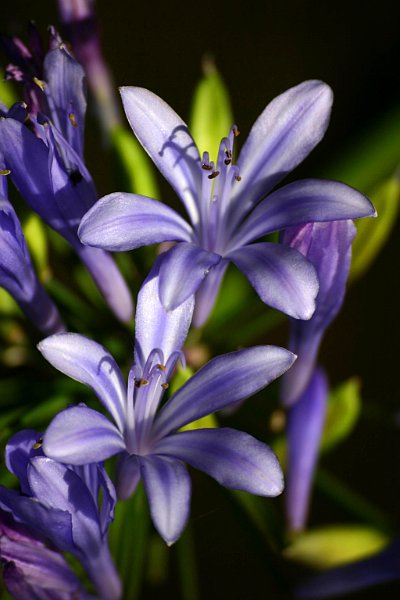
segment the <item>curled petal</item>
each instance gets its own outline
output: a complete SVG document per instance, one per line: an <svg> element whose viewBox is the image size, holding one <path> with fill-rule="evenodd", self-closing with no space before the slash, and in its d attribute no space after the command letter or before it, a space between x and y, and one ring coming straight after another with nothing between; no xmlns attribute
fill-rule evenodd
<svg viewBox="0 0 400 600"><path fill-rule="evenodd" d="M35 446L42 436L33 430L21 430L11 437L7 443L5 450L5 462L8 469L13 474L19 479L22 494L30 495L30 490L27 475L27 469L30 459L39 454L43 454L41 448L35 449Z"/></svg>
<svg viewBox="0 0 400 600"><path fill-rule="evenodd" d="M227 255L246 276L259 295L262 301L268 305L281 311L297 319L309 320L315 311L315 299L319 290L318 280L315 269L311 263L302 256L299 252L280 244L268 243L260 243L242 247Z"/></svg>
<svg viewBox="0 0 400 600"><path fill-rule="evenodd" d="M131 126L136 136L163 175L167 179L181 199L194 225L198 222L199 214L198 206L201 183L200 157L195 143L188 130L187 126L175 112L160 98L146 89L135 87L121 87L120 91L126 115Z"/></svg>
<svg viewBox="0 0 400 600"><path fill-rule="evenodd" d="M253 494L264 496L277 496L283 491L283 475L277 458L269 447L246 433L227 428L219 429L201 429L182 432L167 437L159 441L155 449L157 453L175 457L206 473L215 479L222 485L229 488L246 491Z"/></svg>
<svg viewBox="0 0 400 600"><path fill-rule="evenodd" d="M159 292L161 301L167 310L171 310L177 307L188 298L196 292L212 268L217 265L221 260L221 256L212 252L208 252L193 244L181 242L164 254L160 267Z"/></svg>
<svg viewBox="0 0 400 600"><path fill-rule="evenodd" d="M168 545L172 545L180 536L187 522L190 506L191 486L189 474L184 466L180 461L153 455L145 457L140 457L141 472L147 497L149 501L151 516L156 529Z"/></svg>
<svg viewBox="0 0 400 600"><path fill-rule="evenodd" d="M102 403L114 418L121 432L124 426L126 397L125 384L120 371L114 359L101 345L78 334L72 333L64 333L51 336L41 341L38 345L40 351L46 359L58 370L76 380L89 386L96 394Z"/></svg>
<svg viewBox="0 0 400 600"><path fill-rule="evenodd" d="M282 348L271 346L260 346L234 352L215 358L198 371L189 381L180 388L161 410L156 420L154 428L154 435L159 438L182 427L187 424L236 402L244 400L266 386L272 381L281 375L293 364L295 357L292 353Z"/></svg>
<svg viewBox="0 0 400 600"><path fill-rule="evenodd" d="M191 241L191 229L187 222L173 210L161 202L140 195L125 193L114 193L101 198L83 218L78 231L81 241L85 244L112 251L123 251L166 241Z"/></svg>
<svg viewBox="0 0 400 600"><path fill-rule="evenodd" d="M125 450L125 442L120 432L109 420L100 413L84 406L76 406L61 411L50 424L44 436L43 443L44 453L55 460L74 465L80 465L100 462L117 453Z"/></svg>

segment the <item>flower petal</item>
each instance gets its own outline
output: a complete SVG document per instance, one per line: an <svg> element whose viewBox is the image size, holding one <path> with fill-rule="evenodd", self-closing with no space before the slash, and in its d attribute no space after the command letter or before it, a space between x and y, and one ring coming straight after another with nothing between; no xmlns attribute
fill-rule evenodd
<svg viewBox="0 0 400 600"><path fill-rule="evenodd" d="M154 436L159 438L182 427L187 424L238 401L242 401L254 394L282 374L293 364L295 357L290 351L274 346L260 346L237 351L223 355L212 360L203 367L185 384L177 391L161 410L154 424Z"/></svg>
<svg viewBox="0 0 400 600"><path fill-rule="evenodd" d="M33 430L22 430L13 435L8 441L5 450L5 462L8 470L16 476L19 480L22 494L30 495L30 490L27 475L27 469L30 459L36 455L42 454L41 448L34 449L35 444L40 441L41 435Z"/></svg>
<svg viewBox="0 0 400 600"><path fill-rule="evenodd" d="M318 180L311 179L293 182L279 189L271 194L254 209L242 227L237 237L241 246L272 232L309 222L321 222L352 219L376 216L376 212L372 204L364 195L347 185L336 181Z"/></svg>
<svg viewBox="0 0 400 600"><path fill-rule="evenodd" d="M120 456L117 466L116 483L117 495L120 500L124 500L130 497L135 491L140 479L140 465L138 457L135 455L130 455L126 453Z"/></svg>
<svg viewBox="0 0 400 600"><path fill-rule="evenodd" d="M60 462L76 465L95 463L102 461L125 449L125 442L120 432L109 420L100 413L85 406L82 405L65 409L57 414L48 427L43 440L43 450L46 455Z"/></svg>
<svg viewBox="0 0 400 600"><path fill-rule="evenodd" d="M124 429L126 393L124 379L113 357L99 344L81 335L74 333L66 333L51 336L43 340L38 344L38 348L45 358L58 370L76 380L89 386L96 394L102 403L114 418L120 430Z"/></svg>
<svg viewBox="0 0 400 600"><path fill-rule="evenodd" d="M163 351L165 363L174 351L180 351L186 339L192 316L194 305L194 297L190 297L173 310L166 311L159 298L159 267L163 258L163 254L157 258L151 271L139 291L137 303L135 327L135 364L143 367L152 350L157 348Z"/></svg>
<svg viewBox="0 0 400 600"><path fill-rule="evenodd" d="M315 269L311 263L299 252L280 244L268 243L260 243L242 247L227 255L246 276L259 295L262 301L268 305L281 311L295 318L305 320L310 319L315 309L315 301L318 291L318 280Z"/></svg>
<svg viewBox="0 0 400 600"><path fill-rule="evenodd" d="M84 216L79 227L78 234L84 244L112 251L123 251L166 241L191 241L191 229L187 222L173 210L161 202L140 195L125 193L112 193L99 200Z"/></svg>
<svg viewBox="0 0 400 600"><path fill-rule="evenodd" d="M201 327L207 320L215 304L218 293L227 267L229 262L223 259L222 259L210 272L197 290L195 298L195 308L193 318L193 323L195 327Z"/></svg>
<svg viewBox="0 0 400 600"><path fill-rule="evenodd" d="M188 130L187 126L175 112L159 97L146 89L135 87L121 87L120 91L127 118L136 136L163 175L173 187L185 206L193 224L198 223L199 213L198 206L201 187L201 180L200 157L195 143Z"/></svg>
<svg viewBox="0 0 400 600"><path fill-rule="evenodd" d="M147 497L149 501L151 516L156 529L168 545L172 545L180 536L186 524L189 515L191 490L191 484L189 475L184 465L179 461L170 458L151 455L153 456L140 457L141 472Z"/></svg>
<svg viewBox="0 0 400 600"><path fill-rule="evenodd" d="M325 133L329 120L333 98L332 90L324 82L310 79L288 90L271 101L254 124L240 154L237 163L242 181L242 185L238 186L232 200L234 204L233 216L236 220L246 213L306 157L319 142Z"/></svg>
<svg viewBox="0 0 400 600"><path fill-rule="evenodd" d="M226 487L264 496L277 496L283 491L283 474L276 456L269 447L246 433L227 428L218 429L203 429L187 431L168 436L159 441L155 448L155 452L172 456L188 463L195 468L205 472Z"/></svg>
<svg viewBox="0 0 400 600"><path fill-rule="evenodd" d="M211 269L221 261L221 256L212 252L209 252L193 244L182 242L177 244L163 255L162 261L160 265L159 286L159 292L162 303L167 310L171 310L177 307L190 296L195 293Z"/></svg>

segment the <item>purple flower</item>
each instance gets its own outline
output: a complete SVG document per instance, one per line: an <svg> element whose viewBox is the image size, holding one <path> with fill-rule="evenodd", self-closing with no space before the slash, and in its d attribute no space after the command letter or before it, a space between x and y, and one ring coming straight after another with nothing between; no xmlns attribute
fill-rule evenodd
<svg viewBox="0 0 400 600"><path fill-rule="evenodd" d="M319 290L316 302L316 309L311 319L307 321L291 320L289 349L298 355L298 359L293 367L282 380L282 390L281 395L283 403L287 406L294 404L301 395L307 386L313 373L320 344L325 331L336 316L342 306L351 260L351 245L356 232L354 224L349 220L326 223L308 223L299 227L289 229L285 231L282 237L282 242L290 247L299 251L313 264L317 271L319 282Z"/></svg>
<svg viewBox="0 0 400 600"><path fill-rule="evenodd" d="M10 109L5 118L0 119L0 156L2 155L7 169L11 171L11 179L31 208L70 243L89 271L98 287L115 314L123 321L130 320L132 313L132 302L126 285L111 256L102 250L90 248L82 244L77 235L77 229L82 217L96 201L97 197L93 181L83 161L84 123L86 108L85 86L83 69L68 52L63 45L47 52L42 69L44 80L34 79L40 98L42 112L29 115L30 128L24 123L28 115L24 106L19 104Z"/></svg>
<svg viewBox="0 0 400 600"><path fill-rule="evenodd" d="M59 550L72 553L78 558L96 587L100 598L104 600L119 600L121 592L119 580L108 549L107 538L108 527L113 518L115 502L115 490L103 467L98 464L88 464L82 467L72 467L56 462L42 454L40 436L32 430L24 430L13 436L6 446L6 464L9 470L20 479L21 493L0 486L0 509L11 514L14 520L32 529L37 535L45 538Z"/></svg>
<svg viewBox="0 0 400 600"><path fill-rule="evenodd" d="M56 307L40 283L34 271L19 220L7 196L7 184L5 176L0 176L0 286L7 290L13 297L27 316L43 334L48 335L65 330L64 326Z"/></svg>
<svg viewBox="0 0 400 600"><path fill-rule="evenodd" d="M62 372L91 387L114 420L115 424L100 413L83 405L66 409L56 416L45 433L43 444L44 451L56 460L78 465L106 459L119 453L118 493L124 499L134 491L139 479L143 481L155 527L168 544L172 544L180 535L188 518L191 488L189 475L183 463L187 463L211 476L224 486L264 496L275 496L283 490L283 480L279 463L270 448L249 435L229 428L179 431L182 427L207 415L248 397L261 389L291 366L295 356L282 348L267 346L246 349L216 358L201 369L160 408L162 397L186 336L193 310L193 296L168 313L157 298L159 258L139 294L136 320L135 363L129 373L127 391L121 373L112 356L100 345L77 334L62 334L49 337L38 345L47 360Z"/></svg>
<svg viewBox="0 0 400 600"><path fill-rule="evenodd" d="M78 579L60 552L46 544L44 539L35 534L33 530L14 521L9 513L0 511L0 559L3 565L3 579L9 593L17 600L88 600L89 596L84 592Z"/></svg>
<svg viewBox="0 0 400 600"><path fill-rule="evenodd" d="M288 412L287 439L288 450L287 461L287 473L285 493L285 503L289 528L293 531L298 531L304 528L307 519L312 482L319 451L320 443L325 419L328 390L328 386L325 374L320 368L315 370L306 388L296 403Z"/></svg>
<svg viewBox="0 0 400 600"><path fill-rule="evenodd" d="M263 301L295 318L310 319L315 307L314 301L318 291L318 282L312 265L294 249L280 244L254 241L270 233L307 222L355 218L376 215L373 206L362 194L341 183L331 181L305 180L296 182L274 191L275 186L309 154L323 136L327 127L332 103L332 90L321 81L307 81L274 98L255 123L235 165L233 161L234 143L238 130L235 125L221 143L216 163L212 162L207 152L201 158L186 125L164 101L146 89L130 87L121 88L123 104L132 129L147 152L179 196L189 216L189 223L170 208L150 198L126 193L113 193L100 200L84 217L79 229L80 239L88 245L115 251L122 251L165 241L177 241L176 245L164 254L160 269L159 293L163 305L171 310L197 291L195 325L204 323L213 305L227 265L232 262L244 273Z"/></svg>

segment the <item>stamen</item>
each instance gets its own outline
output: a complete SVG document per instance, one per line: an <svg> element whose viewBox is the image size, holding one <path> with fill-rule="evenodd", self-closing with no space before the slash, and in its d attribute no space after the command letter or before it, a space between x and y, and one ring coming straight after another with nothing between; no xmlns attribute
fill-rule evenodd
<svg viewBox="0 0 400 600"><path fill-rule="evenodd" d="M149 384L149 381L146 379L142 378L138 380L135 380L135 386L139 388L141 387Z"/></svg>
<svg viewBox="0 0 400 600"><path fill-rule="evenodd" d="M1 169L0 172L0 176L6 176L10 174L11 174L11 170L7 169Z"/></svg>
<svg viewBox="0 0 400 600"><path fill-rule="evenodd" d="M235 137L238 137L240 135L240 131L236 125L235 125L232 127L232 131Z"/></svg>
<svg viewBox="0 0 400 600"><path fill-rule="evenodd" d="M69 119L74 128L77 128L78 126L76 119L75 114L71 112L70 114L69 112Z"/></svg>
<svg viewBox="0 0 400 600"><path fill-rule="evenodd" d="M36 77L35 78L34 76L33 81L42 91L44 91L46 87L46 83L43 81Z"/></svg>
<svg viewBox="0 0 400 600"><path fill-rule="evenodd" d="M242 179L240 175L236 175L235 178L235 180L239 182L239 181L243 180Z"/></svg>
<svg viewBox="0 0 400 600"><path fill-rule="evenodd" d="M164 390L168 389L169 387L169 383L162 383L161 386Z"/></svg>
<svg viewBox="0 0 400 600"><path fill-rule="evenodd" d="M208 164L202 163L202 169L207 170L212 170L213 167L212 166Z"/></svg>
<svg viewBox="0 0 400 600"><path fill-rule="evenodd" d="M41 437L32 447L33 450L36 450L41 448L43 443L43 439Z"/></svg>
<svg viewBox="0 0 400 600"><path fill-rule="evenodd" d="M163 372L165 372L166 368L165 365L161 364L158 364L155 366Z"/></svg>
<svg viewBox="0 0 400 600"><path fill-rule="evenodd" d="M219 171L214 171L214 172L209 175L208 174L208 179L213 179L217 177L220 173Z"/></svg>

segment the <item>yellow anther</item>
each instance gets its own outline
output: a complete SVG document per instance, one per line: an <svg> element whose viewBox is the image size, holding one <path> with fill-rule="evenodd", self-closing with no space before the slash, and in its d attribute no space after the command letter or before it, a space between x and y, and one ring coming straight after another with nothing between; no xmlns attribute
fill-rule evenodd
<svg viewBox="0 0 400 600"><path fill-rule="evenodd" d="M167 388L168 390L169 384L167 383L163 383L162 382L161 387L166 390Z"/></svg>
<svg viewBox="0 0 400 600"><path fill-rule="evenodd" d="M135 383L136 387L140 387L143 386L148 385L149 381L143 378L140 379L135 381Z"/></svg>
<svg viewBox="0 0 400 600"><path fill-rule="evenodd" d="M37 450L41 448L42 446L43 440L40 440L34 444L32 448L33 450Z"/></svg>
<svg viewBox="0 0 400 600"><path fill-rule="evenodd" d="M46 83L38 78L36 77L34 77L33 80L35 84L43 90L46 88Z"/></svg>
<svg viewBox="0 0 400 600"><path fill-rule="evenodd" d="M74 113L69 113L69 119L74 128L77 128L78 126L75 115Z"/></svg>
<svg viewBox="0 0 400 600"><path fill-rule="evenodd" d="M9 175L11 172L11 170L7 169L1 169L0 171L0 175L5 176Z"/></svg>
<svg viewBox="0 0 400 600"><path fill-rule="evenodd" d="M240 130L235 126L232 130L235 137L236 137L240 134Z"/></svg>
<svg viewBox="0 0 400 600"><path fill-rule="evenodd" d="M156 365L157 368L164 372L165 372L166 366L160 363Z"/></svg>

